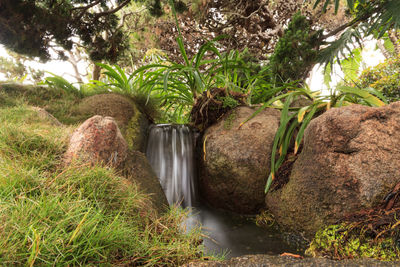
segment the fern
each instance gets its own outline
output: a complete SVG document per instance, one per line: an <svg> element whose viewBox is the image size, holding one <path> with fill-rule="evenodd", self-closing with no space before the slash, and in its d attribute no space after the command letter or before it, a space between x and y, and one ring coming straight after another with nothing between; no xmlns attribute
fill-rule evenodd
<svg viewBox="0 0 400 267"><path fill-rule="evenodd" d="M362 31L361 33L358 27L356 28L349 28L341 35L339 39L332 42L325 48L320 51L318 57L318 62L324 65L329 64L333 65L336 58L342 57L346 57L346 54L352 54L353 49L350 45L356 41L361 47Z"/></svg>
<svg viewBox="0 0 400 267"><path fill-rule="evenodd" d="M400 0L389 0L373 1L359 0L357 1L347 0L347 6L354 17L352 21L343 25L337 29L326 35L322 36L322 40L342 32L338 40L330 43L328 47L320 51L318 59L318 62L325 65L329 63L332 64L335 58L342 56L346 57L347 52L351 54L350 43L357 42L361 45L362 36L365 36L374 34L378 39L384 36L386 32L392 29L400 29ZM335 4L335 12L337 12L340 4L340 0L324 0L315 0L314 8L318 5L323 3L323 11L325 12L331 4Z"/></svg>

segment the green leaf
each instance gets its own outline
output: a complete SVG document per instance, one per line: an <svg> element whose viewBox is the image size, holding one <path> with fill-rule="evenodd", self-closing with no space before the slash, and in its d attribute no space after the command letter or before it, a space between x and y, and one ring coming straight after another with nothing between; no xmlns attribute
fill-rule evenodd
<svg viewBox="0 0 400 267"><path fill-rule="evenodd" d="M381 100L368 92L360 89L347 86L338 86L336 89L342 92L355 95L359 97L363 100L370 104L372 106L377 106L375 107L383 106L386 104Z"/></svg>
<svg viewBox="0 0 400 267"><path fill-rule="evenodd" d="M327 63L325 67L323 72L324 76L324 83L329 89L330 85L330 84L332 80L332 72L331 63Z"/></svg>
<svg viewBox="0 0 400 267"><path fill-rule="evenodd" d="M371 87L366 87L368 88L364 88L362 89L376 96L386 104L390 104L389 103L385 96L379 91Z"/></svg>
<svg viewBox="0 0 400 267"><path fill-rule="evenodd" d="M300 123L302 122L307 110L309 109L309 106L304 106L306 107L302 107L298 112L298 122Z"/></svg>
<svg viewBox="0 0 400 267"><path fill-rule="evenodd" d="M318 108L319 102L315 102L311 107L309 112L301 125L298 133L296 137L295 145L295 149L294 153L296 154L298 149L298 147L301 143L304 133L305 130L309 123L313 117Z"/></svg>
<svg viewBox="0 0 400 267"><path fill-rule="evenodd" d="M335 0L335 14L337 14L339 8L339 4L340 0Z"/></svg>
<svg viewBox="0 0 400 267"><path fill-rule="evenodd" d="M182 37L177 37L177 42L182 56L187 66L190 66L189 60L185 50L183 42L181 38Z"/></svg>
<svg viewBox="0 0 400 267"><path fill-rule="evenodd" d="M339 58L341 56L346 56L346 52L351 54L352 50L349 46L349 44L353 43L353 39L356 40L361 40L362 38L361 34L358 29L353 28L349 28L342 34L338 40L331 42L329 46L323 49L319 53L318 58L318 62L324 65L329 63L333 66L335 58Z"/></svg>
<svg viewBox="0 0 400 267"><path fill-rule="evenodd" d="M347 7L352 11L354 8L354 1L352 0L347 0Z"/></svg>
<svg viewBox="0 0 400 267"><path fill-rule="evenodd" d="M395 49L394 45L388 36L388 34L386 33L383 38L384 42L384 44L383 42L385 48L389 53L393 54L395 53Z"/></svg>
<svg viewBox="0 0 400 267"><path fill-rule="evenodd" d="M359 73L359 69L362 61L361 48L357 48L353 50L352 50L351 54L352 55L341 61L340 65L342 70L344 74L344 79L347 81L352 81L357 79Z"/></svg>

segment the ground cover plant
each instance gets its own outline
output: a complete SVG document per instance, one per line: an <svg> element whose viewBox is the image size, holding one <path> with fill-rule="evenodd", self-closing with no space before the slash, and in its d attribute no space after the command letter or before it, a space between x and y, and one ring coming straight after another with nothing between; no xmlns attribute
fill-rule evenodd
<svg viewBox="0 0 400 267"><path fill-rule="evenodd" d="M387 261L394 261L399 259L399 222L398 218L400 210L398 200L398 192L393 192L386 197L381 206L363 210L349 215L341 221L336 224L327 226L317 232L306 253L312 256L323 256L338 260L344 259L363 258L374 258Z"/></svg>
<svg viewBox="0 0 400 267"><path fill-rule="evenodd" d="M185 213L175 207L163 215L159 215L151 205L149 198L133 183L128 181L112 169L101 166L91 166L78 162L63 168L62 156L66 148L68 136L76 126L56 126L41 116L29 106L16 100L12 102L12 97L1 90L3 96L8 95L8 104L0 107L0 201L0 265L67 265L71 266L89 265L98 266L123 265L174 266L182 264L190 260L201 258L200 234L198 229L185 234L181 226Z"/></svg>

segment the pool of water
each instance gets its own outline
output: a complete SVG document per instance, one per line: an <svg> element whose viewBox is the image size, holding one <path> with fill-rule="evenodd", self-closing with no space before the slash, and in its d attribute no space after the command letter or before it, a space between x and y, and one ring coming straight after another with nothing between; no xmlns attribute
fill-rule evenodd
<svg viewBox="0 0 400 267"><path fill-rule="evenodd" d="M264 254L277 255L285 252L294 253L298 253L296 248L284 242L282 235L277 230L272 228L268 229L257 226L252 218L237 215L208 207L203 205L192 209L192 214L186 223L188 228L200 225L205 236L204 240L205 252L208 255L223 254L228 258L252 254Z"/></svg>

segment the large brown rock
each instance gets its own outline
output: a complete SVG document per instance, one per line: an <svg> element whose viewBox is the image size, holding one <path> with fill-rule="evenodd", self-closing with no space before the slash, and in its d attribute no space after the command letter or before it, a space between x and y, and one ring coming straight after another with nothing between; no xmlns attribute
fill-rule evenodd
<svg viewBox="0 0 400 267"><path fill-rule="evenodd" d="M120 128L126 127L129 121L135 112L135 105L133 101L127 97L118 94L112 93L107 94L99 94L84 98L78 107L79 113L84 114L90 116L99 115L104 116L113 117Z"/></svg>
<svg viewBox="0 0 400 267"><path fill-rule="evenodd" d="M128 151L128 147L127 143L122 136L120 131L114 119L110 117L104 117L97 115L87 120L79 127L74 131L70 139L68 149L65 155L65 163L69 164L74 158L78 158L82 161L92 163L101 162L115 166L121 165L127 157Z"/></svg>
<svg viewBox="0 0 400 267"><path fill-rule="evenodd" d="M280 111L273 109L265 109L254 118L249 121L239 129L239 124L253 114L255 110L249 107L239 107L226 115L224 119L210 127L206 131L203 138L203 143L205 146L205 152L202 157L203 161L201 165L200 178L200 188L203 198L210 204L215 207L226 209L238 213L249 214L258 212L260 208L264 207L264 189L267 178L270 171L270 155L275 134L279 125L280 115Z"/></svg>
<svg viewBox="0 0 400 267"><path fill-rule="evenodd" d="M348 214L364 208L370 208L380 203L384 197L400 180L400 102L383 107L374 108L357 105L332 109L315 119L311 121L305 132L304 141L304 147L293 167L289 182L280 190L269 193L266 198L266 204L275 217L278 223L292 230L305 232L306 236L311 236L322 226L334 223Z"/></svg>

